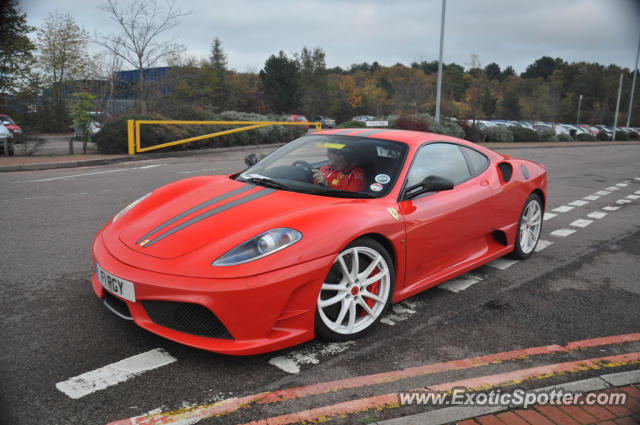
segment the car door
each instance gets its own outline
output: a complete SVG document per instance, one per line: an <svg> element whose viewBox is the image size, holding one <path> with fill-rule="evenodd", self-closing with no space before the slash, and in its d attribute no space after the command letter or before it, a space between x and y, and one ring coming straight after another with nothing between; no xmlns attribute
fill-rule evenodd
<svg viewBox="0 0 640 425"><path fill-rule="evenodd" d="M455 185L453 189L434 193L427 193L410 200L400 200L399 205L406 222L406 282L408 286L416 284L421 285L420 281L486 251L486 236L492 228L490 202L492 191L486 177L488 173L489 159L479 152L453 143L437 143L424 144L417 152L408 172L405 188L417 183L428 176L438 176L447 178L453 181ZM474 154L463 151L470 149Z"/></svg>

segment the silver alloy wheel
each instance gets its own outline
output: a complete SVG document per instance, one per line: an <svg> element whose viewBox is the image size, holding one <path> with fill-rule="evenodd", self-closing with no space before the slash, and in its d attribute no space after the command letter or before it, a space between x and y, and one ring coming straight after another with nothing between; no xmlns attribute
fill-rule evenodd
<svg viewBox="0 0 640 425"><path fill-rule="evenodd" d="M330 273L322 286L318 299L318 313L325 326L335 333L346 335L353 335L366 329L374 323L383 311L390 295L391 279L388 266L384 257L374 249L362 246L357 246L342 251L336 259Z"/></svg>
<svg viewBox="0 0 640 425"><path fill-rule="evenodd" d="M528 254L532 252L536 245L540 234L542 222L542 213L540 204L536 199L531 199L527 205L520 224L520 248L524 254Z"/></svg>

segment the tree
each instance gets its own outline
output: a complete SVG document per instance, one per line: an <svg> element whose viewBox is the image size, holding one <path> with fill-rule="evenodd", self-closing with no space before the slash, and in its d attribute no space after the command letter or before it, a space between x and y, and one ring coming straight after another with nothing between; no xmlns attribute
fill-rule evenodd
<svg viewBox="0 0 640 425"><path fill-rule="evenodd" d="M166 10L159 6L156 0L137 0L125 7L120 8L116 0L107 0L107 3L102 5L102 9L109 14L111 19L120 26L120 33L101 36L96 38L96 42L138 70L138 108L142 113L146 112L145 101L147 93L145 89L144 69L156 66L161 60L178 54L184 47L172 41L163 41L158 39L160 35L180 24L180 18L189 14L175 8L175 2L169 3Z"/></svg>
<svg viewBox="0 0 640 425"><path fill-rule="evenodd" d="M211 85L216 98L216 103L220 110L224 110L227 105L229 94L229 90L227 82L227 57L222 48L221 40L217 37L213 40L210 59L211 71Z"/></svg>
<svg viewBox="0 0 640 425"><path fill-rule="evenodd" d="M87 141L90 136L89 131L89 127L92 121L92 117L89 113L93 108L93 104L92 102L96 97L86 92L78 92L72 94L74 101L72 107L71 114L73 121L73 127L76 133L76 137L80 137L83 142L83 153L87 153ZM70 140L70 153L73 153L73 142Z"/></svg>
<svg viewBox="0 0 640 425"><path fill-rule="evenodd" d="M0 19L0 95L7 94L14 94L19 91L24 82L29 80L29 75L33 58L32 52L35 48L27 34L36 29L26 24L26 14L19 11L16 0L8 0L2 7L2 19Z"/></svg>
<svg viewBox="0 0 640 425"><path fill-rule="evenodd" d="M318 47L311 50L304 47L299 55L296 55L300 72L300 83L302 95L302 101L303 113L309 115L314 115L327 114L328 104L329 106L327 73L325 61L325 53L323 49Z"/></svg>
<svg viewBox="0 0 640 425"><path fill-rule="evenodd" d="M553 59L553 58L547 56L543 56L532 64L528 66L525 72L520 76L523 78L542 78L546 80L548 77L552 75L555 70L561 70L566 67L567 64L560 58Z"/></svg>
<svg viewBox="0 0 640 425"><path fill-rule="evenodd" d="M513 120L519 120L521 117L521 111L518 94L514 91L508 91L505 95L502 102L502 110L503 108L504 119Z"/></svg>
<svg viewBox="0 0 640 425"><path fill-rule="evenodd" d="M259 74L265 89L265 93L271 100L273 106L278 113L288 113L293 112L299 107L300 101L299 72L299 66L297 61L286 56L283 51L280 51L278 56L273 55L268 58L263 69Z"/></svg>
<svg viewBox="0 0 640 425"><path fill-rule="evenodd" d="M56 11L49 14L42 27L38 29L36 43L38 64L40 68L44 82L49 84L51 88L53 117L49 117L55 122L56 130L63 131L68 129L68 117L65 103L66 99L64 86L74 80L82 78L87 71L88 63L88 35L86 31L76 24L73 18L68 14L62 14Z"/></svg>
<svg viewBox="0 0 640 425"><path fill-rule="evenodd" d="M484 72L489 80L497 79L500 80L503 78L500 67L497 63L493 62L489 64L484 68Z"/></svg>

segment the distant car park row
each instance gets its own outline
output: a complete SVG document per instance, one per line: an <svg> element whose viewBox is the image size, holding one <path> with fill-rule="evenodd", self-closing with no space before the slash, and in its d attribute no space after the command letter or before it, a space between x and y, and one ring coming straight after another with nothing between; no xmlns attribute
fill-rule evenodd
<svg viewBox="0 0 640 425"><path fill-rule="evenodd" d="M568 135L575 139L580 134L589 134L596 136L601 132L609 138L611 138L613 133L613 128L602 125L577 124L559 123L555 124L550 122L534 121L493 120L476 120L475 125L481 130L492 127L521 127L533 130L541 130L548 129L554 132L557 137L563 134ZM640 128L636 127L616 127L616 132L624 132L631 138L638 138L640 135ZM473 125L472 119L465 122L469 125Z"/></svg>

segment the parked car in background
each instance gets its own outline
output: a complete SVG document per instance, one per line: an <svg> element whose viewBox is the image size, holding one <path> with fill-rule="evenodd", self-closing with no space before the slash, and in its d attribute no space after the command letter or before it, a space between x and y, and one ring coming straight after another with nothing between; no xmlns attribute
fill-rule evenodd
<svg viewBox="0 0 640 425"><path fill-rule="evenodd" d="M12 134L16 136L18 135L22 135L23 132L19 125L14 122L9 116L4 114L0 114L0 123L4 125Z"/></svg>
<svg viewBox="0 0 640 425"><path fill-rule="evenodd" d="M0 121L0 154L5 156L4 146L6 141L8 146L8 151L10 156L14 155L13 143L13 135L11 131Z"/></svg>
<svg viewBox="0 0 640 425"><path fill-rule="evenodd" d="M308 122L308 119L305 117L307 116L296 114L291 114L286 117L286 121L291 122ZM307 126L305 126L306 129L310 128Z"/></svg>
<svg viewBox="0 0 640 425"><path fill-rule="evenodd" d="M312 122L321 122L322 124L322 128L335 128L336 124L335 120L329 117L325 116L316 116L311 119Z"/></svg>
<svg viewBox="0 0 640 425"><path fill-rule="evenodd" d="M374 116L366 115L357 115L359 116L354 116L352 119L352 121L357 121L364 122L373 120L375 118Z"/></svg>
<svg viewBox="0 0 640 425"><path fill-rule="evenodd" d="M582 125L578 125L578 127L582 128L592 134L597 135L597 134L599 131L596 127L585 124L580 124Z"/></svg>

